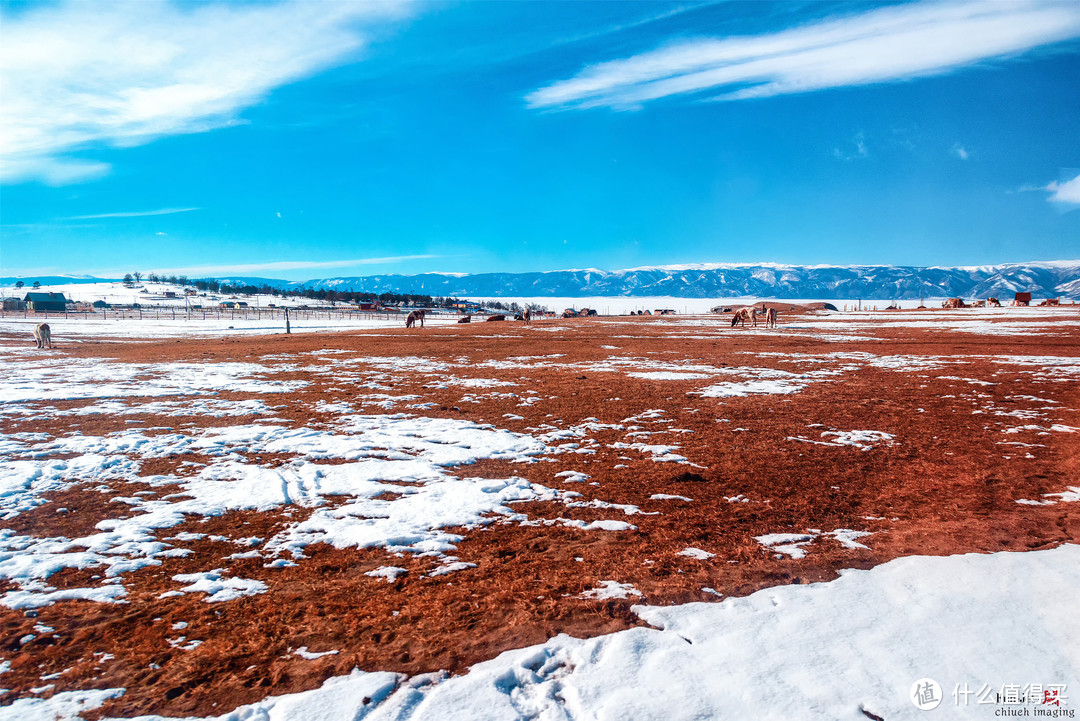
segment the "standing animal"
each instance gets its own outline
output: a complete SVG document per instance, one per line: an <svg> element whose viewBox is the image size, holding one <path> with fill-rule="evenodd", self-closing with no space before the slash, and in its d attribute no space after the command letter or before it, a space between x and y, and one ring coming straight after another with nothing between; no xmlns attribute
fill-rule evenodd
<svg viewBox="0 0 1080 721"><path fill-rule="evenodd" d="M418 320L422 328L424 325L425 310L413 310L406 317L406 328L412 328Z"/></svg>
<svg viewBox="0 0 1080 721"><path fill-rule="evenodd" d="M525 324L531 324L532 316L532 309L526 308L522 315L522 318Z"/></svg>
<svg viewBox="0 0 1080 721"><path fill-rule="evenodd" d="M52 349L51 332L50 326L46 323L41 323L35 327L33 334L37 348L42 348L47 347Z"/></svg>
<svg viewBox="0 0 1080 721"><path fill-rule="evenodd" d="M732 318L731 327L741 324L745 327L747 320L751 322L753 327L756 327L757 323L757 312L755 308L751 306L752 307L745 307L737 310Z"/></svg>
<svg viewBox="0 0 1080 721"><path fill-rule="evenodd" d="M766 328L775 328L777 319L777 313L776 308L770 307L765 310L765 324Z"/></svg>
<svg viewBox="0 0 1080 721"><path fill-rule="evenodd" d="M994 297L988 297L986 303L988 307L1001 307L1001 304L998 298Z"/></svg>

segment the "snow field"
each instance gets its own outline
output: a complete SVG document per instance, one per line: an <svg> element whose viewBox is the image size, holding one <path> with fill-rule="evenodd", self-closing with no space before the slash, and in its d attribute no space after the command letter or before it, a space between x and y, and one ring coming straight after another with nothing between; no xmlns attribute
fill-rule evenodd
<svg viewBox="0 0 1080 721"><path fill-rule="evenodd" d="M1080 546L1066 545L1048 551L900 558L866 571L845 571L834 581L765 589L746 597L668 607L633 606L634 613L650 625L584 640L562 634L534 647L508 651L457 676L430 674L409 679L392 673L354 671L311 691L272 698L211 718L215 721L363 719L367 721L577 719L659 721L750 719L860 720L869 716L913 721L928 717L910 700L913 683L928 676L940 683L944 696L938 718L982 719L1001 706L986 707L953 691L987 685L998 691L1011 684L1075 684L1080 666L1080 628L1075 619L1075 597L1080 588ZM73 717L76 710L96 708L123 689L60 693L49 699L21 699L6 710L8 718L35 720ZM615 582L606 582L600 591L630 592ZM143 716L141 721L166 721L162 716Z"/></svg>

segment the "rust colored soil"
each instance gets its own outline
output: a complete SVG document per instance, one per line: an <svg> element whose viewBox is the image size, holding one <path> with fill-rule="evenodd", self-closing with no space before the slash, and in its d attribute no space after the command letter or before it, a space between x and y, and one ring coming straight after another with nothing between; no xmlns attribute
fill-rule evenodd
<svg viewBox="0 0 1080 721"><path fill-rule="evenodd" d="M1067 490L1080 476L1080 405L1076 376L1053 377L1039 358L1080 356L1080 325L1062 325L1051 334L987 335L889 325L885 314L866 340L835 340L784 331L764 334L662 319L540 321L368 332L129 343L90 341L56 351L66 356L146 363L168 361L290 363L319 364L322 350L346 350L368 357L416 357L462 364L451 373L517 382L515 398L495 388L433 387L431 372L374 370L393 394L414 394L436 405L410 412L436 417L462 418L523 433L587 423L625 426L590 430L587 443L534 464L489 460L452 469L459 478L518 478L583 495L575 506L556 501L515 504L529 519L625 520L637 530L605 531L495 519L485 527L461 530L456 556L475 567L430 578L433 558L313 545L294 567L268 570L260 558L222 560L239 549L231 538L268 537L308 512L296 507L194 519L161 531L159 539L187 531L207 536L187 545L193 552L126 575L126 604L61 601L30 613L0 608L0 655L11 663L0 701L9 702L51 682L53 690L124 687L127 693L100 708L102 715L215 715L268 696L309 689L353 668L418 673L446 669L455 673L503 651L541 642L557 633L593 636L640 624L630 603L666 604L718 600L706 587L726 596L746 595L766 586L832 580L841 568L869 568L899 556L1040 549L1080 540L1080 503L1018 504ZM108 495L88 484L72 486L0 526L37 537L86 535L98 522L131 512L114 495L160 497L177 492L177 486L111 483ZM839 371L790 394L706 397L701 388L740 377L638 378L626 372L647 363ZM289 394L222 393L216 399L263 398L288 425L318 428L328 423L318 402L360 401L368 391L325 374L297 368L273 378L309 380L310 385ZM0 416L2 432L106 434L131 428L130 419L165 428L225 426L258 418L98 414L90 416ZM160 599L175 576L225 565L237 576L266 582L268 592L210 605L198 593ZM761 545L754 536L822 530L797 559ZM939 360L943 365L906 371L866 364L843 370L853 354ZM894 437L869 449L828 444L823 433L873 429ZM607 579L635 585L643 598L600 601L580 596ZM204 456L146 459L140 473L182 476ZM61 589L100 582L93 568L55 573L48 583ZM632 443L673 445L691 463L661 462ZM390 584L363 574L386 564L409 570ZM838 529L872 532L853 549L828 533ZM476 367L484 361L555 355L509 367ZM339 652L308 661L293 652L303 647ZM288 459L262 453L246 461L272 466ZM168 641L180 635L203 642L189 651ZM610 358L640 359L613 370L597 367ZM715 554L702 561L679 553L690 546ZM40 405L72 410L92 401L63 401ZM562 470L589 474L586 481L565 484ZM635 515L590 501L639 506ZM522 391L535 389L540 400L522 405ZM1000 356L1031 356L1027 361L999 363ZM367 405L364 413L401 412Z"/></svg>

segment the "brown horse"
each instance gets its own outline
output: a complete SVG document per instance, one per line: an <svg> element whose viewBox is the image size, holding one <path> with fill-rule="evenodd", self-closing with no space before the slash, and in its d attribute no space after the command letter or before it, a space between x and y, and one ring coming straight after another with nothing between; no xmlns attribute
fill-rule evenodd
<svg viewBox="0 0 1080 721"><path fill-rule="evenodd" d="M532 316L532 311L530 308L526 308L522 314L522 318L525 324L531 324Z"/></svg>
<svg viewBox="0 0 1080 721"><path fill-rule="evenodd" d="M757 310L753 306L741 308L734 313L731 322L731 327L741 324L745 328L747 320L752 323L752 327L756 327L757 323Z"/></svg>
<svg viewBox="0 0 1080 721"><path fill-rule="evenodd" d="M775 328L777 320L777 309L770 307L765 310L765 328Z"/></svg>
<svg viewBox="0 0 1080 721"><path fill-rule="evenodd" d="M406 328L412 328L418 320L422 328L424 325L425 310L419 309L418 310L414 310L409 313L406 318Z"/></svg>

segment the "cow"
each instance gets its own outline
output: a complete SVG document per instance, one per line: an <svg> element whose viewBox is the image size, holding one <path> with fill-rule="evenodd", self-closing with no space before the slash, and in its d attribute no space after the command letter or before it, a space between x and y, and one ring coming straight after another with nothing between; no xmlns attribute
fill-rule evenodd
<svg viewBox="0 0 1080 721"><path fill-rule="evenodd" d="M506 318L505 314L494 314L489 316L485 320L486 322L499 321L506 321Z"/></svg>
<svg viewBox="0 0 1080 721"><path fill-rule="evenodd" d="M37 348L42 348L47 347L51 349L53 347L51 339L51 331L50 326L46 323L41 323L35 327L33 334Z"/></svg>
<svg viewBox="0 0 1080 721"><path fill-rule="evenodd" d="M470 323L471 321L471 314L465 316L457 321L457 323L461 324L466 323Z"/></svg>
<svg viewBox="0 0 1080 721"><path fill-rule="evenodd" d="M731 322L731 327L741 324L745 328L747 320L751 321L753 327L756 327L757 323L757 309L751 306L742 308L736 311L733 316Z"/></svg>
<svg viewBox="0 0 1080 721"><path fill-rule="evenodd" d="M418 320L422 328L424 325L425 310L419 309L418 310L414 310L409 313L406 318L406 328L412 328Z"/></svg>

